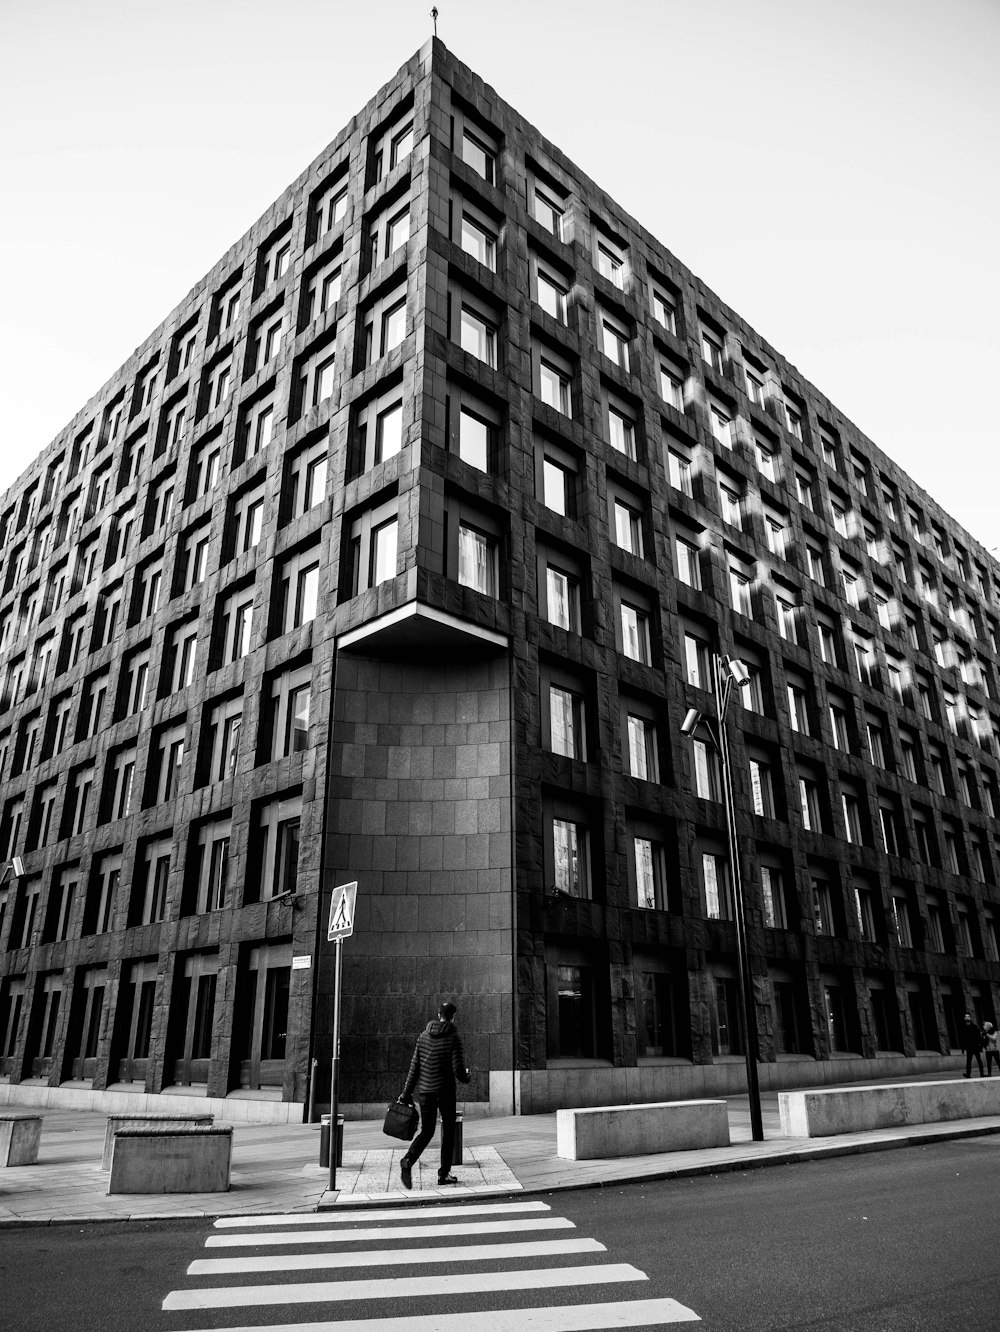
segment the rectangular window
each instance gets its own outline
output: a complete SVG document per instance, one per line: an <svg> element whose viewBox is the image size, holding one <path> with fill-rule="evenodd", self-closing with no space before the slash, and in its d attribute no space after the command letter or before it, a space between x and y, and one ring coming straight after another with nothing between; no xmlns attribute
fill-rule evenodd
<svg viewBox="0 0 1000 1332"><path fill-rule="evenodd" d="M706 915L709 919L724 919L728 920L733 918L732 903L727 861L723 856L711 853L702 853L702 871L705 897Z"/></svg>
<svg viewBox="0 0 1000 1332"><path fill-rule="evenodd" d="M634 422L618 410L609 407L608 414L609 442L614 449L632 460L636 459L636 446Z"/></svg>
<svg viewBox="0 0 1000 1332"><path fill-rule="evenodd" d="M583 699L577 694L553 683L549 688L550 731L552 752L570 758L581 759L585 757L584 722Z"/></svg>
<svg viewBox="0 0 1000 1332"><path fill-rule="evenodd" d="M764 912L764 923L767 928L778 929L788 929L788 924L783 883L781 873L778 869L762 864L760 870Z"/></svg>
<svg viewBox="0 0 1000 1332"><path fill-rule="evenodd" d="M771 770L768 764L756 758L750 758L749 763L750 783L753 809L755 814L761 817L775 818L775 806Z"/></svg>
<svg viewBox="0 0 1000 1332"><path fill-rule="evenodd" d="M579 632L579 583L572 575L552 565L546 565L546 617L549 623L570 632Z"/></svg>
<svg viewBox="0 0 1000 1332"><path fill-rule="evenodd" d="M496 271L496 236L478 219L463 211L461 225L461 249L491 271Z"/></svg>
<svg viewBox="0 0 1000 1332"><path fill-rule="evenodd" d="M698 591L702 588L700 554L699 547L680 537L675 537L675 550L678 579Z"/></svg>
<svg viewBox="0 0 1000 1332"><path fill-rule="evenodd" d="M459 528L458 555L458 583L491 597L497 596L497 582L496 567L497 553L496 542L487 535L463 523Z"/></svg>
<svg viewBox="0 0 1000 1332"><path fill-rule="evenodd" d="M547 230L559 239L563 238L564 208L562 201L557 201L553 193L543 189L536 183L533 190L532 209L534 218Z"/></svg>
<svg viewBox="0 0 1000 1332"><path fill-rule="evenodd" d="M663 910L666 902L663 850L659 844L645 837L633 837L633 848L637 902L639 907L644 909Z"/></svg>
<svg viewBox="0 0 1000 1332"><path fill-rule="evenodd" d="M648 616L643 610L629 604L623 600L621 604L621 624L624 656L646 665L651 664L651 654Z"/></svg>
<svg viewBox="0 0 1000 1332"><path fill-rule="evenodd" d="M661 357L659 364L660 392L660 397L678 411L683 412L684 408L684 392L685 374L680 365L673 361Z"/></svg>
<svg viewBox="0 0 1000 1332"><path fill-rule="evenodd" d="M492 185L496 183L496 155L494 149L466 128L463 132L461 147L462 160L487 182Z"/></svg>
<svg viewBox="0 0 1000 1332"><path fill-rule="evenodd" d="M690 456L675 449L668 449L668 472L670 483L673 487L689 497L693 497L693 466Z"/></svg>
<svg viewBox="0 0 1000 1332"><path fill-rule="evenodd" d="M555 881L555 886L559 891L575 897L586 898L590 897L586 848L587 830L583 825L555 817L552 822Z"/></svg>
<svg viewBox="0 0 1000 1332"><path fill-rule="evenodd" d="M544 403L567 416L571 416L571 386L569 378L561 368L547 362L543 358L540 362L539 374L540 386L539 396Z"/></svg>
<svg viewBox="0 0 1000 1332"><path fill-rule="evenodd" d="M492 368L496 367L497 334L496 328L475 312L463 306L461 310L461 327L460 344L463 350Z"/></svg>
<svg viewBox="0 0 1000 1332"><path fill-rule="evenodd" d="M629 772L632 777L646 781L656 781L658 775L656 749L656 733L654 723L645 717L630 713L627 717L627 727Z"/></svg>
<svg viewBox="0 0 1000 1332"><path fill-rule="evenodd" d="M643 558L642 515L631 507L616 498L613 505L615 544L620 548L639 558Z"/></svg>

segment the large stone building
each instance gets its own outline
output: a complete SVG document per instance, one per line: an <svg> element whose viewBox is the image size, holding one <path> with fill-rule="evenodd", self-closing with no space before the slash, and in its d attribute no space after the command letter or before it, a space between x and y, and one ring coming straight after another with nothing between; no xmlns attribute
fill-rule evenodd
<svg viewBox="0 0 1000 1332"><path fill-rule="evenodd" d="M332 957L325 926L332 887L359 882L355 935L344 945L342 1100L369 1108L399 1091L414 1034L443 994L457 999L473 1074L469 1100L494 1111L739 1090L744 1084L731 881L716 756L704 733L680 734L689 707L711 714L710 675L716 653L744 661L752 677L728 715L754 1008L764 1086L935 1067L956 1043L961 1011L994 1016L998 994L998 565L956 523L664 247L435 40L413 57L134 353L0 501L1 854L25 864L0 890L0 1102L53 1097L107 1103L116 1092L205 1094L291 1117L329 1099Z"/></svg>

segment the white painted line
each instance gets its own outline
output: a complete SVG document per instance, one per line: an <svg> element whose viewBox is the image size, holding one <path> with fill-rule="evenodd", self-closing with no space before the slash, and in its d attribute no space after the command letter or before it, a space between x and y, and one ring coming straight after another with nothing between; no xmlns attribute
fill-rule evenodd
<svg viewBox="0 0 1000 1332"><path fill-rule="evenodd" d="M209 1289L171 1291L163 1302L163 1310L223 1308L280 1304L301 1304L342 1301L363 1301L388 1298L444 1297L459 1294L551 1288L648 1280L645 1273L627 1263L586 1266L514 1270L485 1273L447 1273L439 1275L341 1281L219 1287Z"/></svg>
<svg viewBox="0 0 1000 1332"><path fill-rule="evenodd" d="M309 1232L274 1232L209 1235L206 1240L206 1247L245 1247L302 1244L337 1243L393 1239L398 1237L410 1239L511 1233L520 1231L575 1228L574 1223L566 1218L539 1217L535 1219L459 1223L452 1225L437 1225L395 1226L385 1229L368 1227L347 1229L338 1231L324 1230Z"/></svg>
<svg viewBox="0 0 1000 1332"><path fill-rule="evenodd" d="M564 1240L518 1242L426 1248L406 1248L343 1252L267 1255L259 1254L247 1257L195 1260L187 1269L188 1276L229 1275L262 1272L377 1266L384 1265L421 1264L543 1257L588 1252L606 1252L605 1246L595 1239L575 1238Z"/></svg>
<svg viewBox="0 0 1000 1332"><path fill-rule="evenodd" d="M230 1217L217 1218L214 1222L215 1228L274 1226L324 1225L364 1221L408 1219L414 1216L446 1218L450 1217L493 1214L498 1215L551 1210L549 1204L538 1200L512 1203L471 1205L449 1207L415 1204L396 1209L369 1208L353 1210L329 1210L318 1214L310 1213Z"/></svg>
<svg viewBox="0 0 1000 1332"><path fill-rule="evenodd" d="M601 1332L606 1329L630 1329L702 1320L694 1311L669 1298L506 1310L488 1310L454 1314L408 1315L384 1318L369 1318L274 1325L227 1327L225 1332Z"/></svg>

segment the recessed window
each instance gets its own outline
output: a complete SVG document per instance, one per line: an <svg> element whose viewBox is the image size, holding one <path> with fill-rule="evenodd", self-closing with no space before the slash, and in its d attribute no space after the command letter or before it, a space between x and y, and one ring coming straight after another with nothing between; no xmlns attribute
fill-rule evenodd
<svg viewBox="0 0 1000 1332"><path fill-rule="evenodd" d="M463 350L472 355L492 368L496 368L497 338L496 328L477 312L463 305L461 312L461 321L460 344Z"/></svg>
<svg viewBox="0 0 1000 1332"><path fill-rule="evenodd" d="M608 441L615 450L634 461L637 455L635 425L633 419L622 410L613 406L608 407Z"/></svg>
<svg viewBox="0 0 1000 1332"><path fill-rule="evenodd" d="M649 617L645 608L630 603L622 598L620 610L620 619L622 638L622 651L626 657L646 665L651 665L651 651Z"/></svg>
<svg viewBox="0 0 1000 1332"><path fill-rule="evenodd" d="M676 536L674 541L677 575L678 579L696 590L700 590L702 586L700 550L696 543L680 536Z"/></svg>
<svg viewBox="0 0 1000 1332"><path fill-rule="evenodd" d="M660 397L678 411L684 411L684 394L685 372L677 362L661 357L659 363Z"/></svg>
<svg viewBox="0 0 1000 1332"><path fill-rule="evenodd" d="M460 584L488 596L495 597L497 593L497 543L490 535L462 522L459 527L458 538L458 580Z"/></svg>
<svg viewBox="0 0 1000 1332"><path fill-rule="evenodd" d="M567 289L556 277L539 266L536 273L537 295L537 302L543 311L562 324L566 324Z"/></svg>
<svg viewBox="0 0 1000 1332"><path fill-rule="evenodd" d="M327 311L335 308L340 298L342 287L342 258L338 255L312 274L308 282L306 296L305 325L312 323Z"/></svg>
<svg viewBox="0 0 1000 1332"><path fill-rule="evenodd" d="M664 910L666 906L666 880L664 860L664 852L662 844L647 837L633 837L633 852L637 906L643 909Z"/></svg>
<svg viewBox="0 0 1000 1332"><path fill-rule="evenodd" d="M626 728L628 748L628 768L630 776L641 780L654 782L658 780L656 733L655 723L648 717L628 711L626 721Z"/></svg>
<svg viewBox="0 0 1000 1332"><path fill-rule="evenodd" d="M600 275L611 282L619 289L624 288L625 274L625 260L624 251L614 242L606 238L598 240L596 244L596 266Z"/></svg>
<svg viewBox="0 0 1000 1332"><path fill-rule="evenodd" d="M616 320L607 315L601 315L600 320L603 352L614 364L627 373L630 367L629 358L629 338L627 330Z"/></svg>
<svg viewBox="0 0 1000 1332"><path fill-rule="evenodd" d="M721 375L724 370L725 359L724 342L722 335L712 329L703 327L701 335L701 346L703 358L714 372Z"/></svg>
<svg viewBox="0 0 1000 1332"><path fill-rule="evenodd" d="M462 135L461 148L462 160L491 185L496 183L496 150L482 138L465 128Z"/></svg>
<svg viewBox="0 0 1000 1332"><path fill-rule="evenodd" d="M567 416L571 416L571 385L568 373L560 366L541 358L539 364L539 396L542 402Z"/></svg>
<svg viewBox="0 0 1000 1332"><path fill-rule="evenodd" d="M348 200L348 187L346 181L338 181L326 188L314 201L311 220L316 238L320 237L343 221L346 215Z"/></svg>
<svg viewBox="0 0 1000 1332"><path fill-rule="evenodd" d="M657 323L669 333L676 335L677 331L677 299L672 293L668 293L663 287L654 284L652 287L651 300L653 316Z"/></svg>
<svg viewBox="0 0 1000 1332"><path fill-rule="evenodd" d="M463 210L461 224L461 248L478 262L492 271L496 271L496 235L477 217L471 215Z"/></svg>
<svg viewBox="0 0 1000 1332"><path fill-rule="evenodd" d="M535 181L532 194L532 212L535 219L548 231L559 239L563 239L563 230L565 214L564 201L556 196L554 191L544 188Z"/></svg>
<svg viewBox="0 0 1000 1332"><path fill-rule="evenodd" d="M639 558L643 558L642 515L640 511L618 498L612 497L613 528L615 544L621 549Z"/></svg>
<svg viewBox="0 0 1000 1332"><path fill-rule="evenodd" d="M484 472L489 471L489 460L491 452L491 439L492 429L489 423L465 408L461 408L459 416L459 456L466 462Z"/></svg>

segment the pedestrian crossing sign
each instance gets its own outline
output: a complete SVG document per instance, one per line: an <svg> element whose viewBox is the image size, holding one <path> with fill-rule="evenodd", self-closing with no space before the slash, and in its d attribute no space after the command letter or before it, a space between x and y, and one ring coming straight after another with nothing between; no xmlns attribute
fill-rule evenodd
<svg viewBox="0 0 1000 1332"><path fill-rule="evenodd" d="M356 881L345 885L336 887L333 892L328 930L328 942L349 936L353 933L356 897L358 885Z"/></svg>

